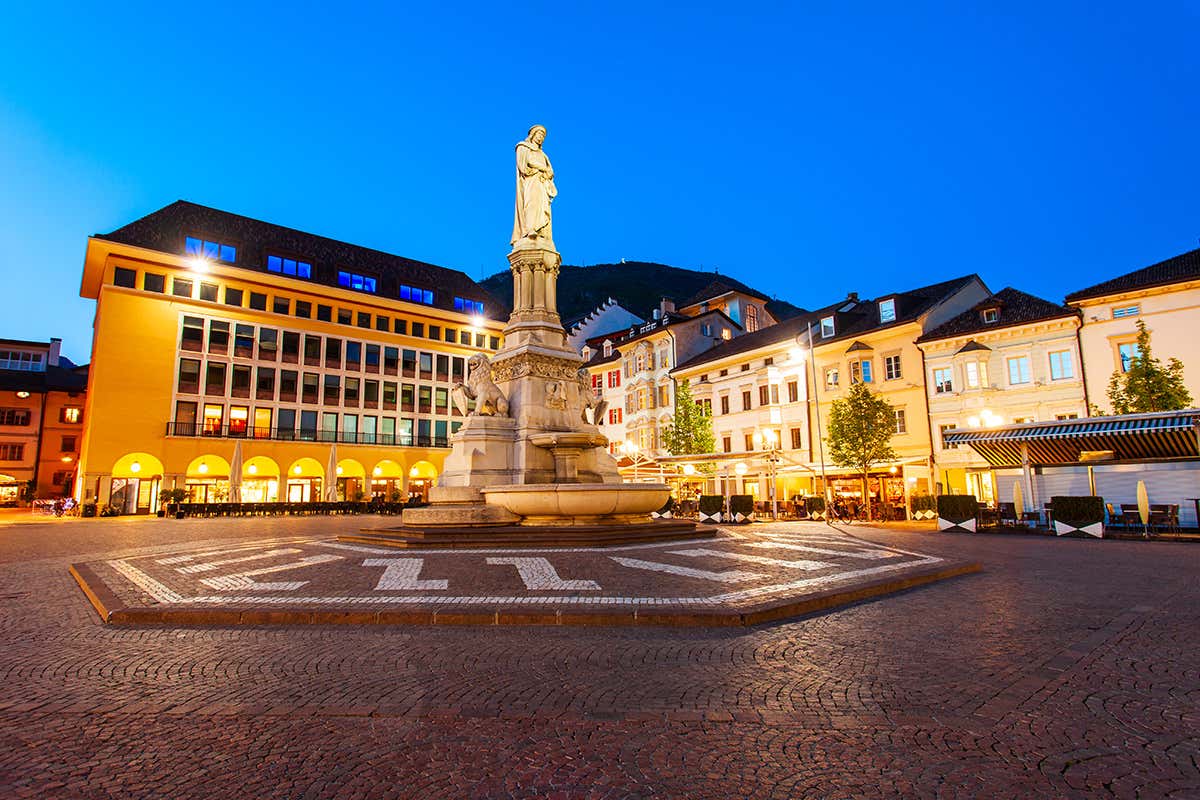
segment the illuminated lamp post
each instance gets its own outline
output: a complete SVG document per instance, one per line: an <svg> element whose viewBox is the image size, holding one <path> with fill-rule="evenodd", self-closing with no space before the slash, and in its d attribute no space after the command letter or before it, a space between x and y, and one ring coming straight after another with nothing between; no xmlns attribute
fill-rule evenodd
<svg viewBox="0 0 1200 800"><path fill-rule="evenodd" d="M768 473L769 483L769 497L772 508L772 519L777 521L778 517L777 486L777 469L780 458L778 446L779 442L775 432L770 429L755 431L754 439L757 448L767 450Z"/></svg>

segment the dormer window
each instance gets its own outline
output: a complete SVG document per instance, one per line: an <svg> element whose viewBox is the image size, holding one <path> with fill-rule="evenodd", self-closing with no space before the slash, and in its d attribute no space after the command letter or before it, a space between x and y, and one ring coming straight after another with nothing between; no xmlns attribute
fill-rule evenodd
<svg viewBox="0 0 1200 800"><path fill-rule="evenodd" d="M235 246L225 243L207 240L197 237L185 236L185 254L191 256L233 264L237 259L237 251Z"/></svg>
<svg viewBox="0 0 1200 800"><path fill-rule="evenodd" d="M995 307L986 308L981 311L982 322L986 324L992 324L997 322L999 318L999 308Z"/></svg>
<svg viewBox="0 0 1200 800"><path fill-rule="evenodd" d="M879 320L881 324L885 323L894 322L896 318L895 302L894 298L879 301Z"/></svg>
<svg viewBox="0 0 1200 800"><path fill-rule="evenodd" d="M832 316L821 318L820 325L821 338L829 338L835 335L835 330L834 317Z"/></svg>
<svg viewBox="0 0 1200 800"><path fill-rule="evenodd" d="M584 346L581 350L581 355L584 361L589 361L592 356L592 352L589 346Z"/></svg>

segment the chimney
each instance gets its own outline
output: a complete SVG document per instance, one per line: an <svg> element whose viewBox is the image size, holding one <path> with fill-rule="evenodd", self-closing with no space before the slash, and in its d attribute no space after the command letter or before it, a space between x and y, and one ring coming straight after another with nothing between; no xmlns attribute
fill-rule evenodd
<svg viewBox="0 0 1200 800"><path fill-rule="evenodd" d="M674 301L667 297L661 297L659 309L662 315L664 316L669 313L674 313L676 309Z"/></svg>
<svg viewBox="0 0 1200 800"><path fill-rule="evenodd" d="M848 292L847 296L847 300L854 302L858 302L859 298L857 292Z"/></svg>
<svg viewBox="0 0 1200 800"><path fill-rule="evenodd" d="M47 357L47 364L50 366L58 366L60 357L61 345L61 338L50 338L49 349Z"/></svg>

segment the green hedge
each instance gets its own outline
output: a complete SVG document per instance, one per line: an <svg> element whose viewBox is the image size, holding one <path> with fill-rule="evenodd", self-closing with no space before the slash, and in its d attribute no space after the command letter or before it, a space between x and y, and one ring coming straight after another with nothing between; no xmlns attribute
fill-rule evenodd
<svg viewBox="0 0 1200 800"><path fill-rule="evenodd" d="M910 497L910 508L913 512L922 511L933 511L937 510L937 498L930 495L915 495Z"/></svg>
<svg viewBox="0 0 1200 800"><path fill-rule="evenodd" d="M810 514L824 511L826 507L826 499L822 496L809 496L804 498L805 507Z"/></svg>
<svg viewBox="0 0 1200 800"><path fill-rule="evenodd" d="M1053 519L1067 523L1075 523L1081 525L1104 521L1104 505L1102 497L1092 496L1055 496L1051 498Z"/></svg>
<svg viewBox="0 0 1200 800"><path fill-rule="evenodd" d="M974 518L978 510L978 503L974 495L939 495L936 500L937 513L941 518L953 521L961 521Z"/></svg>
<svg viewBox="0 0 1200 800"><path fill-rule="evenodd" d="M720 495L703 495L700 497L698 509L700 513L709 516L713 516L721 512L724 507L724 498Z"/></svg>
<svg viewBox="0 0 1200 800"><path fill-rule="evenodd" d="M731 495L730 500L730 512L732 516L740 513L744 516L751 516L754 511L754 499L752 495Z"/></svg>
<svg viewBox="0 0 1200 800"><path fill-rule="evenodd" d="M657 513L661 514L665 514L669 512L673 513L676 506L676 499L669 496L663 507L659 509Z"/></svg>

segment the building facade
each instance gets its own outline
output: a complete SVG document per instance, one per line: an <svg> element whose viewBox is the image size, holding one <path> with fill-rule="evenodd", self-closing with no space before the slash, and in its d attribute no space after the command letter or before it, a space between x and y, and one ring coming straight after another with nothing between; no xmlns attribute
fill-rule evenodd
<svg viewBox="0 0 1200 800"><path fill-rule="evenodd" d="M97 302L78 496L136 514L154 511L163 488L184 488L196 502L229 499L231 463L241 459L240 496L243 501L292 501L420 494L435 482L461 414L450 401L450 387L464 376L466 358L477 352L492 353L501 347L502 309L465 274L181 201L117 230L89 239L80 294Z"/></svg>
<svg viewBox="0 0 1200 800"><path fill-rule="evenodd" d="M1200 248L1067 295L1067 303L1081 312L1080 340L1089 402L1104 411L1112 413L1106 390L1113 372L1127 370L1130 358L1136 354L1137 321L1144 322L1151 337L1153 356L1165 361L1174 356L1185 364L1185 382L1195 404L1200 402L1200 338L1196 334L1200 294Z"/></svg>
<svg viewBox="0 0 1200 800"><path fill-rule="evenodd" d="M27 487L32 488L34 497L45 499L70 496L73 491L84 420L87 367L78 367L60 354L61 340L55 338L45 343L0 338L0 506L16 505L29 495Z"/></svg>
<svg viewBox="0 0 1200 800"><path fill-rule="evenodd" d="M991 503L1012 498L998 496L990 464L972 448L944 443L944 435L952 430L987 428L1010 424L1075 419L1088 416L1078 336L1080 324L1078 311L1019 291L1009 287L919 338L917 344L924 356L935 479L944 492L975 495L980 501Z"/></svg>

